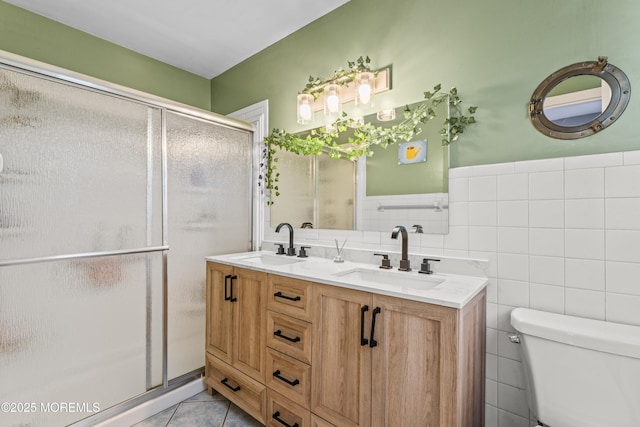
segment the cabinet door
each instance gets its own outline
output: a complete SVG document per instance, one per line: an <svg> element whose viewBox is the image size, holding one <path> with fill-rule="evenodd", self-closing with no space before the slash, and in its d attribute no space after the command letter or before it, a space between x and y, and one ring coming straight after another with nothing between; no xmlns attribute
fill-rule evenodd
<svg viewBox="0 0 640 427"><path fill-rule="evenodd" d="M367 293L336 287L314 284L313 294L314 298L313 317L312 412L336 425L343 426L369 426L371 418L371 350L368 345L361 345L361 317L364 313L365 335L369 332L371 310L362 312L364 307L370 308L371 295Z"/></svg>
<svg viewBox="0 0 640 427"><path fill-rule="evenodd" d="M375 338L379 345L372 349L372 426L417 427L446 427L455 426L456 414L456 319L457 313L456 309L378 295L373 295L373 307L381 309L375 320Z"/></svg>
<svg viewBox="0 0 640 427"><path fill-rule="evenodd" d="M229 291L229 279L234 269L230 266L208 262L207 264L206 311L206 351L214 355L227 363L232 364L232 338L233 332L232 323L233 319L232 316L233 306L229 301L225 301L225 296Z"/></svg>
<svg viewBox="0 0 640 427"><path fill-rule="evenodd" d="M266 348L265 339L266 315L267 273L235 268L232 289L232 296L234 309L233 366L247 375L263 383L265 379L265 352Z"/></svg>

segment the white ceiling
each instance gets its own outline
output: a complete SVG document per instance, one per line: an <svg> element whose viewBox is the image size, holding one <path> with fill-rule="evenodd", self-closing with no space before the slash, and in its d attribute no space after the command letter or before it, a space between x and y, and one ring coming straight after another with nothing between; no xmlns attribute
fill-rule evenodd
<svg viewBox="0 0 640 427"><path fill-rule="evenodd" d="M347 0L90 0L4 0L10 3L148 56L209 79L218 75L274 43L347 2Z"/></svg>

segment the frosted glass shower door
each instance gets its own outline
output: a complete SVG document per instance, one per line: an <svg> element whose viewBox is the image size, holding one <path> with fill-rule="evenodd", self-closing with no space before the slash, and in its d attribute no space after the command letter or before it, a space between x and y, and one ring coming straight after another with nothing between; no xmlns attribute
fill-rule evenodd
<svg viewBox="0 0 640 427"><path fill-rule="evenodd" d="M225 127L214 123L175 113L167 113L168 243L170 247L168 258L168 379L174 378L204 366L205 344L205 257L225 253L246 251L251 249L251 210L252 140L250 132Z"/></svg>
<svg viewBox="0 0 640 427"><path fill-rule="evenodd" d="M162 114L159 108L41 76L0 67L0 154L4 161L0 175L0 401L17 405L0 412L0 426L61 426L80 420L140 394L162 383L162 251L151 248L162 245Z"/></svg>

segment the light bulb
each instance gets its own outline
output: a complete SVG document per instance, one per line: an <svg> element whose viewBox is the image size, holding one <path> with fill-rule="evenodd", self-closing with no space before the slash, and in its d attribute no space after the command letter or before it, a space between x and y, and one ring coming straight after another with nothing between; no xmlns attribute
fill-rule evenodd
<svg viewBox="0 0 640 427"><path fill-rule="evenodd" d="M305 102L299 106L299 116L301 119L306 121L311 119L311 108L309 104Z"/></svg>
<svg viewBox="0 0 640 427"><path fill-rule="evenodd" d="M331 113L334 113L338 111L339 101L339 99L337 95L333 94L327 97L327 102L328 108Z"/></svg>
<svg viewBox="0 0 640 427"><path fill-rule="evenodd" d="M358 93L360 101L363 104L367 104L370 102L372 89L368 82L361 84L358 88Z"/></svg>
<svg viewBox="0 0 640 427"><path fill-rule="evenodd" d="M372 101L374 91L373 90L375 82L373 73L369 72L361 72L356 75L355 79L356 87L356 92L355 101L356 105L369 105Z"/></svg>
<svg viewBox="0 0 640 427"><path fill-rule="evenodd" d="M314 100L313 95L309 94L299 94L297 97L297 122L300 124L305 124L312 123L314 119L313 111L312 106Z"/></svg>
<svg viewBox="0 0 640 427"><path fill-rule="evenodd" d="M339 89L338 85L334 84L328 84L324 89L324 97L325 115L329 117L334 117L341 112L341 101L339 95Z"/></svg>

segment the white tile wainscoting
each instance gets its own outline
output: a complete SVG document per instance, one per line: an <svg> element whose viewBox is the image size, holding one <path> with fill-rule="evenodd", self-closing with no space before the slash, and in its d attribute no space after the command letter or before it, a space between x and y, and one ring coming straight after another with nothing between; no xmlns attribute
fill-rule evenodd
<svg viewBox="0 0 640 427"><path fill-rule="evenodd" d="M508 318L513 307L524 307L640 326L640 151L625 152L456 168L450 170L449 181L450 226L448 235L410 234L409 249L412 254L444 256L455 263L457 257L489 260L488 274L489 278L487 318L486 427L527 427L532 425L525 397L523 374L518 347L508 341L508 333L513 331ZM346 247L354 250L346 254L373 261L372 251L392 252L396 266L401 242L390 239L391 230L384 232L296 230L296 244L310 244L314 255L331 254L335 238L348 240ZM288 236L276 234L270 226L265 228L265 250L275 241L286 241Z"/></svg>

